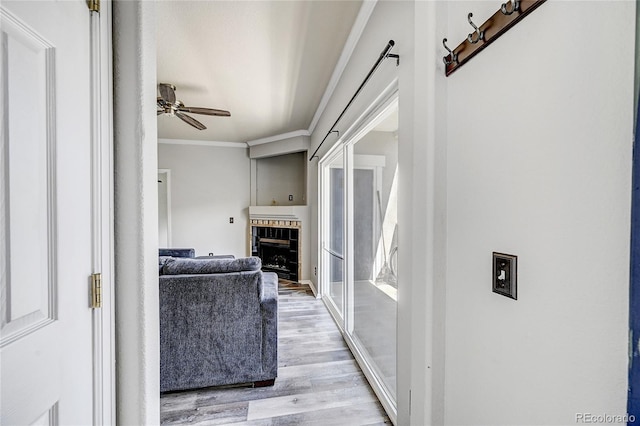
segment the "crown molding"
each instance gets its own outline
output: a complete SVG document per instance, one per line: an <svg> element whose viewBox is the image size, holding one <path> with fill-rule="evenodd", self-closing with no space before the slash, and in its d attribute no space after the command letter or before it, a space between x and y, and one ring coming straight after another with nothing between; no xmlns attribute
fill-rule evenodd
<svg viewBox="0 0 640 426"><path fill-rule="evenodd" d="M254 140L250 141L247 141L247 145L250 147L257 145L273 142L300 136L310 136L310 132L307 130L301 129L303 130L299 130L281 134L259 139Z"/></svg>
<svg viewBox="0 0 640 426"><path fill-rule="evenodd" d="M345 44L342 52L331 77L312 120L308 130L309 134L313 133L318 122L334 92L361 36L376 5L378 0L364 0L359 11L350 33Z"/></svg>
<svg viewBox="0 0 640 426"><path fill-rule="evenodd" d="M173 139L158 138L158 143L161 144L186 145L192 145L203 146L216 147L239 148L248 149L249 146L244 142L235 142L215 141L195 140Z"/></svg>

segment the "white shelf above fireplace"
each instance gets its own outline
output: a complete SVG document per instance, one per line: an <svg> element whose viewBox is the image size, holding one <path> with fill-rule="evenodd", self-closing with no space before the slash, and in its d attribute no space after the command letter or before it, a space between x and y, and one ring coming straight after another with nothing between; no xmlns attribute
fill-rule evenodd
<svg viewBox="0 0 640 426"><path fill-rule="evenodd" d="M309 206L249 206L249 213L250 219L270 219L277 220L300 221L305 222L309 216Z"/></svg>

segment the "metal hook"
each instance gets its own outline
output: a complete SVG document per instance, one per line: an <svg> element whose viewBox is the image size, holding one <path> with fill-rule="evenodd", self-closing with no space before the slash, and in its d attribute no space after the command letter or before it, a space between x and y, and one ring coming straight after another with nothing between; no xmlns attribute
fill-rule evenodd
<svg viewBox="0 0 640 426"><path fill-rule="evenodd" d="M449 65L453 63L458 63L458 57L456 53L454 53L451 49L450 50L446 44L448 38L444 38L442 43L443 43L444 48L448 51L451 57L450 61L447 60L447 56L443 57L443 62L444 60L445 65Z"/></svg>
<svg viewBox="0 0 640 426"><path fill-rule="evenodd" d="M470 13L468 15L468 20L469 24L473 27L475 31L474 32L469 34L467 38L470 43L474 44L481 40L484 40L484 31L482 31L473 23L471 19L473 15L474 14ZM476 36L475 40L474 38L474 33Z"/></svg>
<svg viewBox="0 0 640 426"><path fill-rule="evenodd" d="M501 12L505 15L510 15L515 12L520 10L520 0L510 0L506 3L501 4ZM507 9L507 4L511 4L511 9Z"/></svg>

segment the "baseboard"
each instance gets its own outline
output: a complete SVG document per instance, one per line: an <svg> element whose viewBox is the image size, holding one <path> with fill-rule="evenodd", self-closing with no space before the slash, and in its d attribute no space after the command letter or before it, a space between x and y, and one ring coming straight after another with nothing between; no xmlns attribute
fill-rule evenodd
<svg viewBox="0 0 640 426"><path fill-rule="evenodd" d="M316 298L319 298L317 290L314 284L311 280L299 280L300 283L309 285L309 286L313 293Z"/></svg>

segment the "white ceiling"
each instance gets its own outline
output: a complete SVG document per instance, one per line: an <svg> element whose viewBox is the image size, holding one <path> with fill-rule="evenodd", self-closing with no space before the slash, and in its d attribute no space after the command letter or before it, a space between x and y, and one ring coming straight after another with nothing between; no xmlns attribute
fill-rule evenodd
<svg viewBox="0 0 640 426"><path fill-rule="evenodd" d="M194 114L189 114L203 123L208 129L200 131L169 115L158 115L158 138L236 142L244 142L309 128L363 1L331 1L325 0L299 1L185 1L157 1L157 64L158 82L175 84L176 97L187 106L223 109L231 111L231 117L216 117Z"/></svg>

